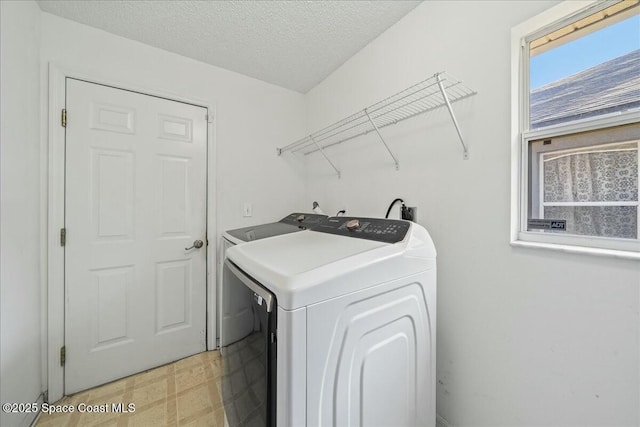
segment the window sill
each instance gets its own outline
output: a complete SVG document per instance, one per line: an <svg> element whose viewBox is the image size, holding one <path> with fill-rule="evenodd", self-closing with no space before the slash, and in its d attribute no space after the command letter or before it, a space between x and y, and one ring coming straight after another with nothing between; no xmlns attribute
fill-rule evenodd
<svg viewBox="0 0 640 427"><path fill-rule="evenodd" d="M605 248L590 246L583 246L559 241L562 240L569 240L563 236L542 236L537 233L524 232L520 232L517 239L510 242L512 246L516 247L537 248L564 252L569 253L582 254L633 260L640 260L640 242L635 241L627 242L623 249L617 248ZM596 241L599 239L585 238L584 241ZM611 241L614 239L603 239L602 240Z"/></svg>

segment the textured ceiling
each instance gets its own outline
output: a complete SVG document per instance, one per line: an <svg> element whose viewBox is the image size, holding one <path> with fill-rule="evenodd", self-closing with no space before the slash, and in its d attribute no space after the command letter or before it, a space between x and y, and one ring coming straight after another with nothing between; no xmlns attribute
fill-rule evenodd
<svg viewBox="0 0 640 427"><path fill-rule="evenodd" d="M348 59L417 6L421 1L177 1L55 0L38 0L40 8L44 11L134 40L304 93L314 87Z"/></svg>

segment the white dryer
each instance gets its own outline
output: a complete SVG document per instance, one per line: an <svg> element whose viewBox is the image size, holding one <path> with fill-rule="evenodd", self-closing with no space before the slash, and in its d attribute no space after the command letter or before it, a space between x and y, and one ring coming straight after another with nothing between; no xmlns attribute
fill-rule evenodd
<svg viewBox="0 0 640 427"><path fill-rule="evenodd" d="M226 252L229 247L240 244L286 234L303 231L315 226L327 218L329 216L313 213L291 213L280 220L276 222L260 224L226 231L223 233L221 241L222 245L221 250L220 262L223 263L226 257ZM237 296L233 294L234 288L229 288L225 291L223 268L219 268L220 273L218 279L217 298L218 304L217 308L218 318L216 329L216 338L220 343L220 326L223 322L225 317L236 316L238 312L244 311L246 307L239 304L240 300Z"/></svg>
<svg viewBox="0 0 640 427"><path fill-rule="evenodd" d="M405 221L383 219L332 217L310 230L257 241L229 248L224 267L230 286L235 286L246 301L250 301L251 309L222 325L223 397L228 425L282 426L435 426L436 251L428 232L421 226Z"/></svg>

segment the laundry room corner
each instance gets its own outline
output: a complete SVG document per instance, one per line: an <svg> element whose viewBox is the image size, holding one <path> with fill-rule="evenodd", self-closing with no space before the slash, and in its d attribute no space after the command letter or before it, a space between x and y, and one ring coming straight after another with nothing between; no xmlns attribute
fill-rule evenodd
<svg viewBox="0 0 640 427"><path fill-rule="evenodd" d="M632 425L638 422L640 348L639 305L640 268L638 261L510 247L510 62L509 35L512 27L557 4L552 1L513 2L424 2L353 57L307 94L310 132L317 131L444 70L478 94L452 105L469 154L466 161L455 127L445 108L379 130L399 164L398 171L376 132L328 148L325 152L340 174L318 152L307 155L308 168L307 201L316 200L330 213L348 205L348 212L382 217L390 202L400 196L408 206L418 206L418 222L430 231L438 252L438 294L437 407L440 421L455 425ZM576 387L593 393L575 393ZM613 357L617 363L602 363ZM545 417L552 412L553 422Z"/></svg>
<svg viewBox="0 0 640 427"><path fill-rule="evenodd" d="M308 1L92 0L0 0L0 427L131 426L373 427L640 427L640 36L640 0L312 0Z"/></svg>

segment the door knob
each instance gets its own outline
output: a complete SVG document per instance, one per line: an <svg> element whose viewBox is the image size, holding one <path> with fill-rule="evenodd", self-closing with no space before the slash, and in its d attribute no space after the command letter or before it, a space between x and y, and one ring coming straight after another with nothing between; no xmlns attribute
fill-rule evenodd
<svg viewBox="0 0 640 427"><path fill-rule="evenodd" d="M190 250L194 248L198 249L202 247L203 247L204 244L202 240L196 240L192 243L194 244L190 247L184 249L186 250Z"/></svg>

